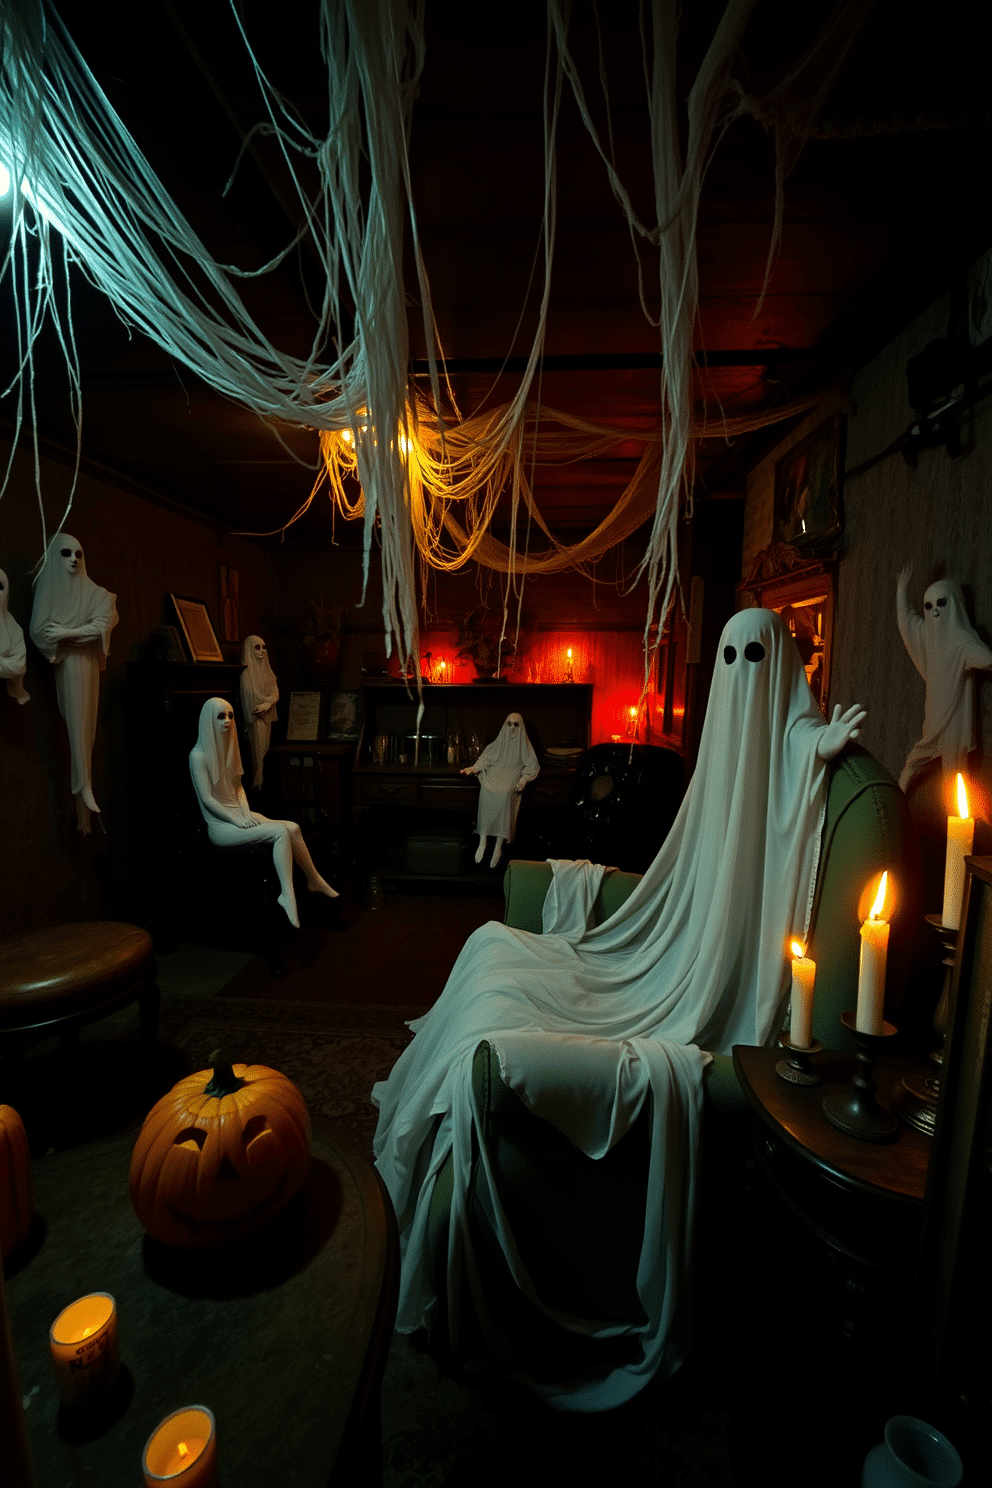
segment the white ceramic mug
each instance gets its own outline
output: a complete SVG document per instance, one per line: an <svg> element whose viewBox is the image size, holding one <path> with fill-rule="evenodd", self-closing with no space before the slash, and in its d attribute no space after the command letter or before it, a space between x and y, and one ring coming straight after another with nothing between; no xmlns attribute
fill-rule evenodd
<svg viewBox="0 0 992 1488"><path fill-rule="evenodd" d="M963 1477L963 1468L960 1456L950 1441L934 1427L917 1418L909 1416L894 1416L885 1425L885 1440L873 1447L865 1459L861 1488L957 1488Z"/></svg>

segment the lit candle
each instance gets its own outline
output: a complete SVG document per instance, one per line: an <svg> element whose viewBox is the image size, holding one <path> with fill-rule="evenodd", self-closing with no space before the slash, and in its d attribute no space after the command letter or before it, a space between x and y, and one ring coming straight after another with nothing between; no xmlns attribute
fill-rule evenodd
<svg viewBox="0 0 992 1488"><path fill-rule="evenodd" d="M959 929L965 879L965 857L972 853L975 819L969 815L968 801L962 774L957 774L957 795L959 816L948 816L942 921L945 928Z"/></svg>
<svg viewBox="0 0 992 1488"><path fill-rule="evenodd" d="M174 1484L176 1488L217 1488L218 1478L215 1417L207 1407L191 1406L177 1410L163 1420L147 1440L142 1457L142 1466L145 1488L164 1483Z"/></svg>
<svg viewBox="0 0 992 1488"><path fill-rule="evenodd" d="M888 872L882 874L878 890L868 918L862 924L856 1020L857 1031L873 1035L882 1035L888 939L890 926L881 916L884 903Z"/></svg>
<svg viewBox="0 0 992 1488"><path fill-rule="evenodd" d="M113 1296L103 1291L83 1296L60 1312L50 1329L49 1342L61 1400L67 1406L72 1407L87 1403L101 1396L115 1380L119 1367L116 1306Z"/></svg>
<svg viewBox="0 0 992 1488"><path fill-rule="evenodd" d="M814 988L816 969L815 961L805 955L803 946L793 940L792 947L793 954L790 1031L790 1042L797 1048L809 1048L812 1043L812 1023Z"/></svg>

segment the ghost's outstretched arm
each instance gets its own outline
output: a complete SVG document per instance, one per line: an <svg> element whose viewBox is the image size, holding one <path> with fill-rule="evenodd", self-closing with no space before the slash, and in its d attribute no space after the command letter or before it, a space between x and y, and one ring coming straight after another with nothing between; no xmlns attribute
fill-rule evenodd
<svg viewBox="0 0 992 1488"><path fill-rule="evenodd" d="M867 711L858 704L853 705L843 712L838 703L833 710L830 722L826 724L820 733L817 744L817 756L824 761L829 761L836 757L848 744L859 736L861 724L867 716Z"/></svg>
<svg viewBox="0 0 992 1488"><path fill-rule="evenodd" d="M964 649L964 663L966 668L979 670L992 669L992 649L985 645L978 636L974 635L969 641Z"/></svg>
<svg viewBox="0 0 992 1488"><path fill-rule="evenodd" d="M908 585L912 570L911 565L906 564L898 576L896 601L898 627L905 647L918 672L926 681L926 671L923 641L923 620L919 613L912 609L908 599Z"/></svg>

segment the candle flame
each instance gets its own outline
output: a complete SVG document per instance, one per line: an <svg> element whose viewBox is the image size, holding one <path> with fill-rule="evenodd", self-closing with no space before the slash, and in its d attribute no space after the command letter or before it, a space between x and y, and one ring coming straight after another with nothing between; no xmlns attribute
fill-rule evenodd
<svg viewBox="0 0 992 1488"><path fill-rule="evenodd" d="M791 944L792 953L795 958L802 958L805 953L805 947L794 939Z"/></svg>
<svg viewBox="0 0 992 1488"><path fill-rule="evenodd" d="M963 777L960 771L957 775L957 793L958 813L961 818L965 819L969 817L968 801Z"/></svg>
<svg viewBox="0 0 992 1488"><path fill-rule="evenodd" d="M887 871L882 874L876 896L870 912L869 918L873 920L880 918L884 904L887 882Z"/></svg>
<svg viewBox="0 0 992 1488"><path fill-rule="evenodd" d="M180 1458L186 1457L189 1453L189 1448L185 1442L179 1442L177 1449Z"/></svg>

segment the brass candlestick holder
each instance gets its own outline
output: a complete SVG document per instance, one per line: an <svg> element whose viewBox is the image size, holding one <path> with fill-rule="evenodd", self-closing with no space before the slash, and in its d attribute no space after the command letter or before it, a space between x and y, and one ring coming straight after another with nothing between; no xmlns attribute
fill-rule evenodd
<svg viewBox="0 0 992 1488"><path fill-rule="evenodd" d="M940 1074L948 1018L951 987L959 930L943 925L941 914L926 914L925 919L936 931L944 947L943 963L945 971L941 995L934 1014L933 1025L939 1039L938 1045L929 1056L936 1068L930 1075L912 1073L900 1078L893 1090L892 1099L893 1110L913 1128L928 1136L932 1136L935 1129L937 1104L940 1090Z"/></svg>
<svg viewBox="0 0 992 1488"><path fill-rule="evenodd" d="M869 1034L857 1029L855 1012L844 1012L840 1020L856 1040L858 1064L848 1091L830 1093L823 1098L822 1109L825 1116L835 1127L858 1139L879 1142L891 1141L897 1133L897 1122L877 1103L873 1079L873 1068L884 1040L897 1032L896 1026L884 1021L881 1034Z"/></svg>
<svg viewBox="0 0 992 1488"><path fill-rule="evenodd" d="M822 1083L822 1076L810 1067L810 1058L823 1050L823 1044L814 1039L809 1046L794 1045L789 1035L783 1032L778 1035L778 1043L788 1052L789 1058L777 1061L775 1067L776 1074L785 1081L802 1087L813 1087Z"/></svg>

